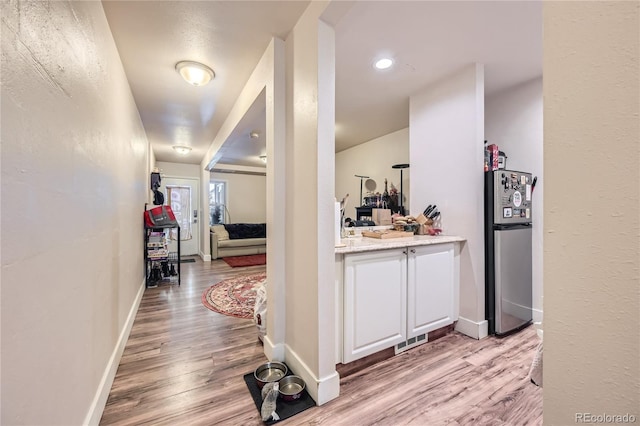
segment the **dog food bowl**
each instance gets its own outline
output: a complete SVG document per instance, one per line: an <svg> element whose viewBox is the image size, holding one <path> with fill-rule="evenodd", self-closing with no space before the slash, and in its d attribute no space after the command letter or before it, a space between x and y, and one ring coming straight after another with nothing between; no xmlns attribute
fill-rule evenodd
<svg viewBox="0 0 640 426"><path fill-rule="evenodd" d="M263 364L256 368L254 372L254 376L256 380L257 384L260 389L267 383L272 382L276 382L285 377L288 371L287 367L285 364L278 362L268 362Z"/></svg>
<svg viewBox="0 0 640 426"><path fill-rule="evenodd" d="M291 375L283 378L279 380L279 393L281 398L286 401L293 401L298 399L302 396L302 392L305 388L305 383L301 377L295 375Z"/></svg>

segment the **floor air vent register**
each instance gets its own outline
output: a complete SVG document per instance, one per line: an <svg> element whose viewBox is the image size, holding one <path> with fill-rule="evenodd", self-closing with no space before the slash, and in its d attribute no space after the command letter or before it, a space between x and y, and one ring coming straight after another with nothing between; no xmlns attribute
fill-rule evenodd
<svg viewBox="0 0 640 426"><path fill-rule="evenodd" d="M426 334L422 334L415 337L409 339L396 345L394 349L396 355L407 350L424 343L428 341Z"/></svg>

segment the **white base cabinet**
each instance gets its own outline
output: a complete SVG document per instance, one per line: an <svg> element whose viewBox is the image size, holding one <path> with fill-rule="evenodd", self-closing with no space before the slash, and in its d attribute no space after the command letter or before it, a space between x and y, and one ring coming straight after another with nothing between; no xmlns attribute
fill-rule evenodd
<svg viewBox="0 0 640 426"><path fill-rule="evenodd" d="M341 262L335 262L343 273L338 272L338 278L342 275L342 291L337 288L337 296L343 295L341 302L342 310L338 317L338 347L342 349L338 362L347 363L391 347L408 339L451 324L458 318L458 307L459 276L455 244L450 243L346 254Z"/></svg>
<svg viewBox="0 0 640 426"><path fill-rule="evenodd" d="M407 273L406 262L406 250L397 249L373 252L350 254L345 256L344 266L345 270L344 287L343 363L347 363L395 345L406 339L406 277Z"/></svg>
<svg viewBox="0 0 640 426"><path fill-rule="evenodd" d="M457 301L456 293L457 288L454 284L455 273L454 268L454 248L453 244L424 246L409 249L407 260L408 260L407 293L408 298L407 309L407 339L441 328L454 322L457 317L456 311Z"/></svg>

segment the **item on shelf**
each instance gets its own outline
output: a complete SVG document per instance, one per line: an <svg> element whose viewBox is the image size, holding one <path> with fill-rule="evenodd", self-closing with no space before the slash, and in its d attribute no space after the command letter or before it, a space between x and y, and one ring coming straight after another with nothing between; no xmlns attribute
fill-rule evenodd
<svg viewBox="0 0 640 426"><path fill-rule="evenodd" d="M178 226L175 216L170 206L166 206L162 205L145 211L144 214L145 225L150 228L173 227Z"/></svg>
<svg viewBox="0 0 640 426"><path fill-rule="evenodd" d="M371 207L375 207L379 202L379 197L377 194L369 193L368 194L364 196L364 201L362 205L362 206Z"/></svg>
<svg viewBox="0 0 640 426"><path fill-rule="evenodd" d="M162 192L157 189L155 189L153 190L154 194L154 202L153 200L154 205L158 205L159 206L163 205L165 200L164 195Z"/></svg>
<svg viewBox="0 0 640 426"><path fill-rule="evenodd" d="M495 144L489 144L488 146L487 144L488 158L488 171L493 171L498 169L499 167L499 159L498 161L499 153L499 149L497 145Z"/></svg>
<svg viewBox="0 0 640 426"><path fill-rule="evenodd" d="M161 186L161 176L159 170L155 169L154 170L151 174L150 184L150 188L151 190L155 190Z"/></svg>
<svg viewBox="0 0 640 426"><path fill-rule="evenodd" d="M177 277L177 282L180 286L180 267L179 263L180 245L180 228L176 222L176 226L167 226L163 227L157 226L145 228L145 249L144 253L146 284L147 287L156 287L161 281L170 282L176 282L170 277ZM177 228L178 238L176 242L177 252L171 252L167 240L166 229ZM145 226L146 224L146 213L149 211L145 211ZM177 271L174 264L178 264Z"/></svg>
<svg viewBox="0 0 640 426"><path fill-rule="evenodd" d="M156 260L165 260L168 256L169 254L167 249L165 248L157 248L159 249L148 250L147 253L149 259Z"/></svg>
<svg viewBox="0 0 640 426"><path fill-rule="evenodd" d="M160 268L156 266L153 266L151 270L148 279L151 282L157 283L157 282L162 280L162 277Z"/></svg>
<svg viewBox="0 0 640 426"><path fill-rule="evenodd" d="M506 161L508 157L506 155L503 151L499 151L498 158L498 169L505 169L506 167Z"/></svg>

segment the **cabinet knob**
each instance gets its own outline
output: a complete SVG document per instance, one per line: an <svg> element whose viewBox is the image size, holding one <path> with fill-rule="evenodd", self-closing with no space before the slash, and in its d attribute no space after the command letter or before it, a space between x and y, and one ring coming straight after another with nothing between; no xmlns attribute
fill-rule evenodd
<svg viewBox="0 0 640 426"><path fill-rule="evenodd" d="M407 253L406 249L405 251L401 252L406 255Z"/></svg>
<svg viewBox="0 0 640 426"><path fill-rule="evenodd" d="M416 250L415 249L411 249L410 252L414 254L416 253Z"/></svg>

